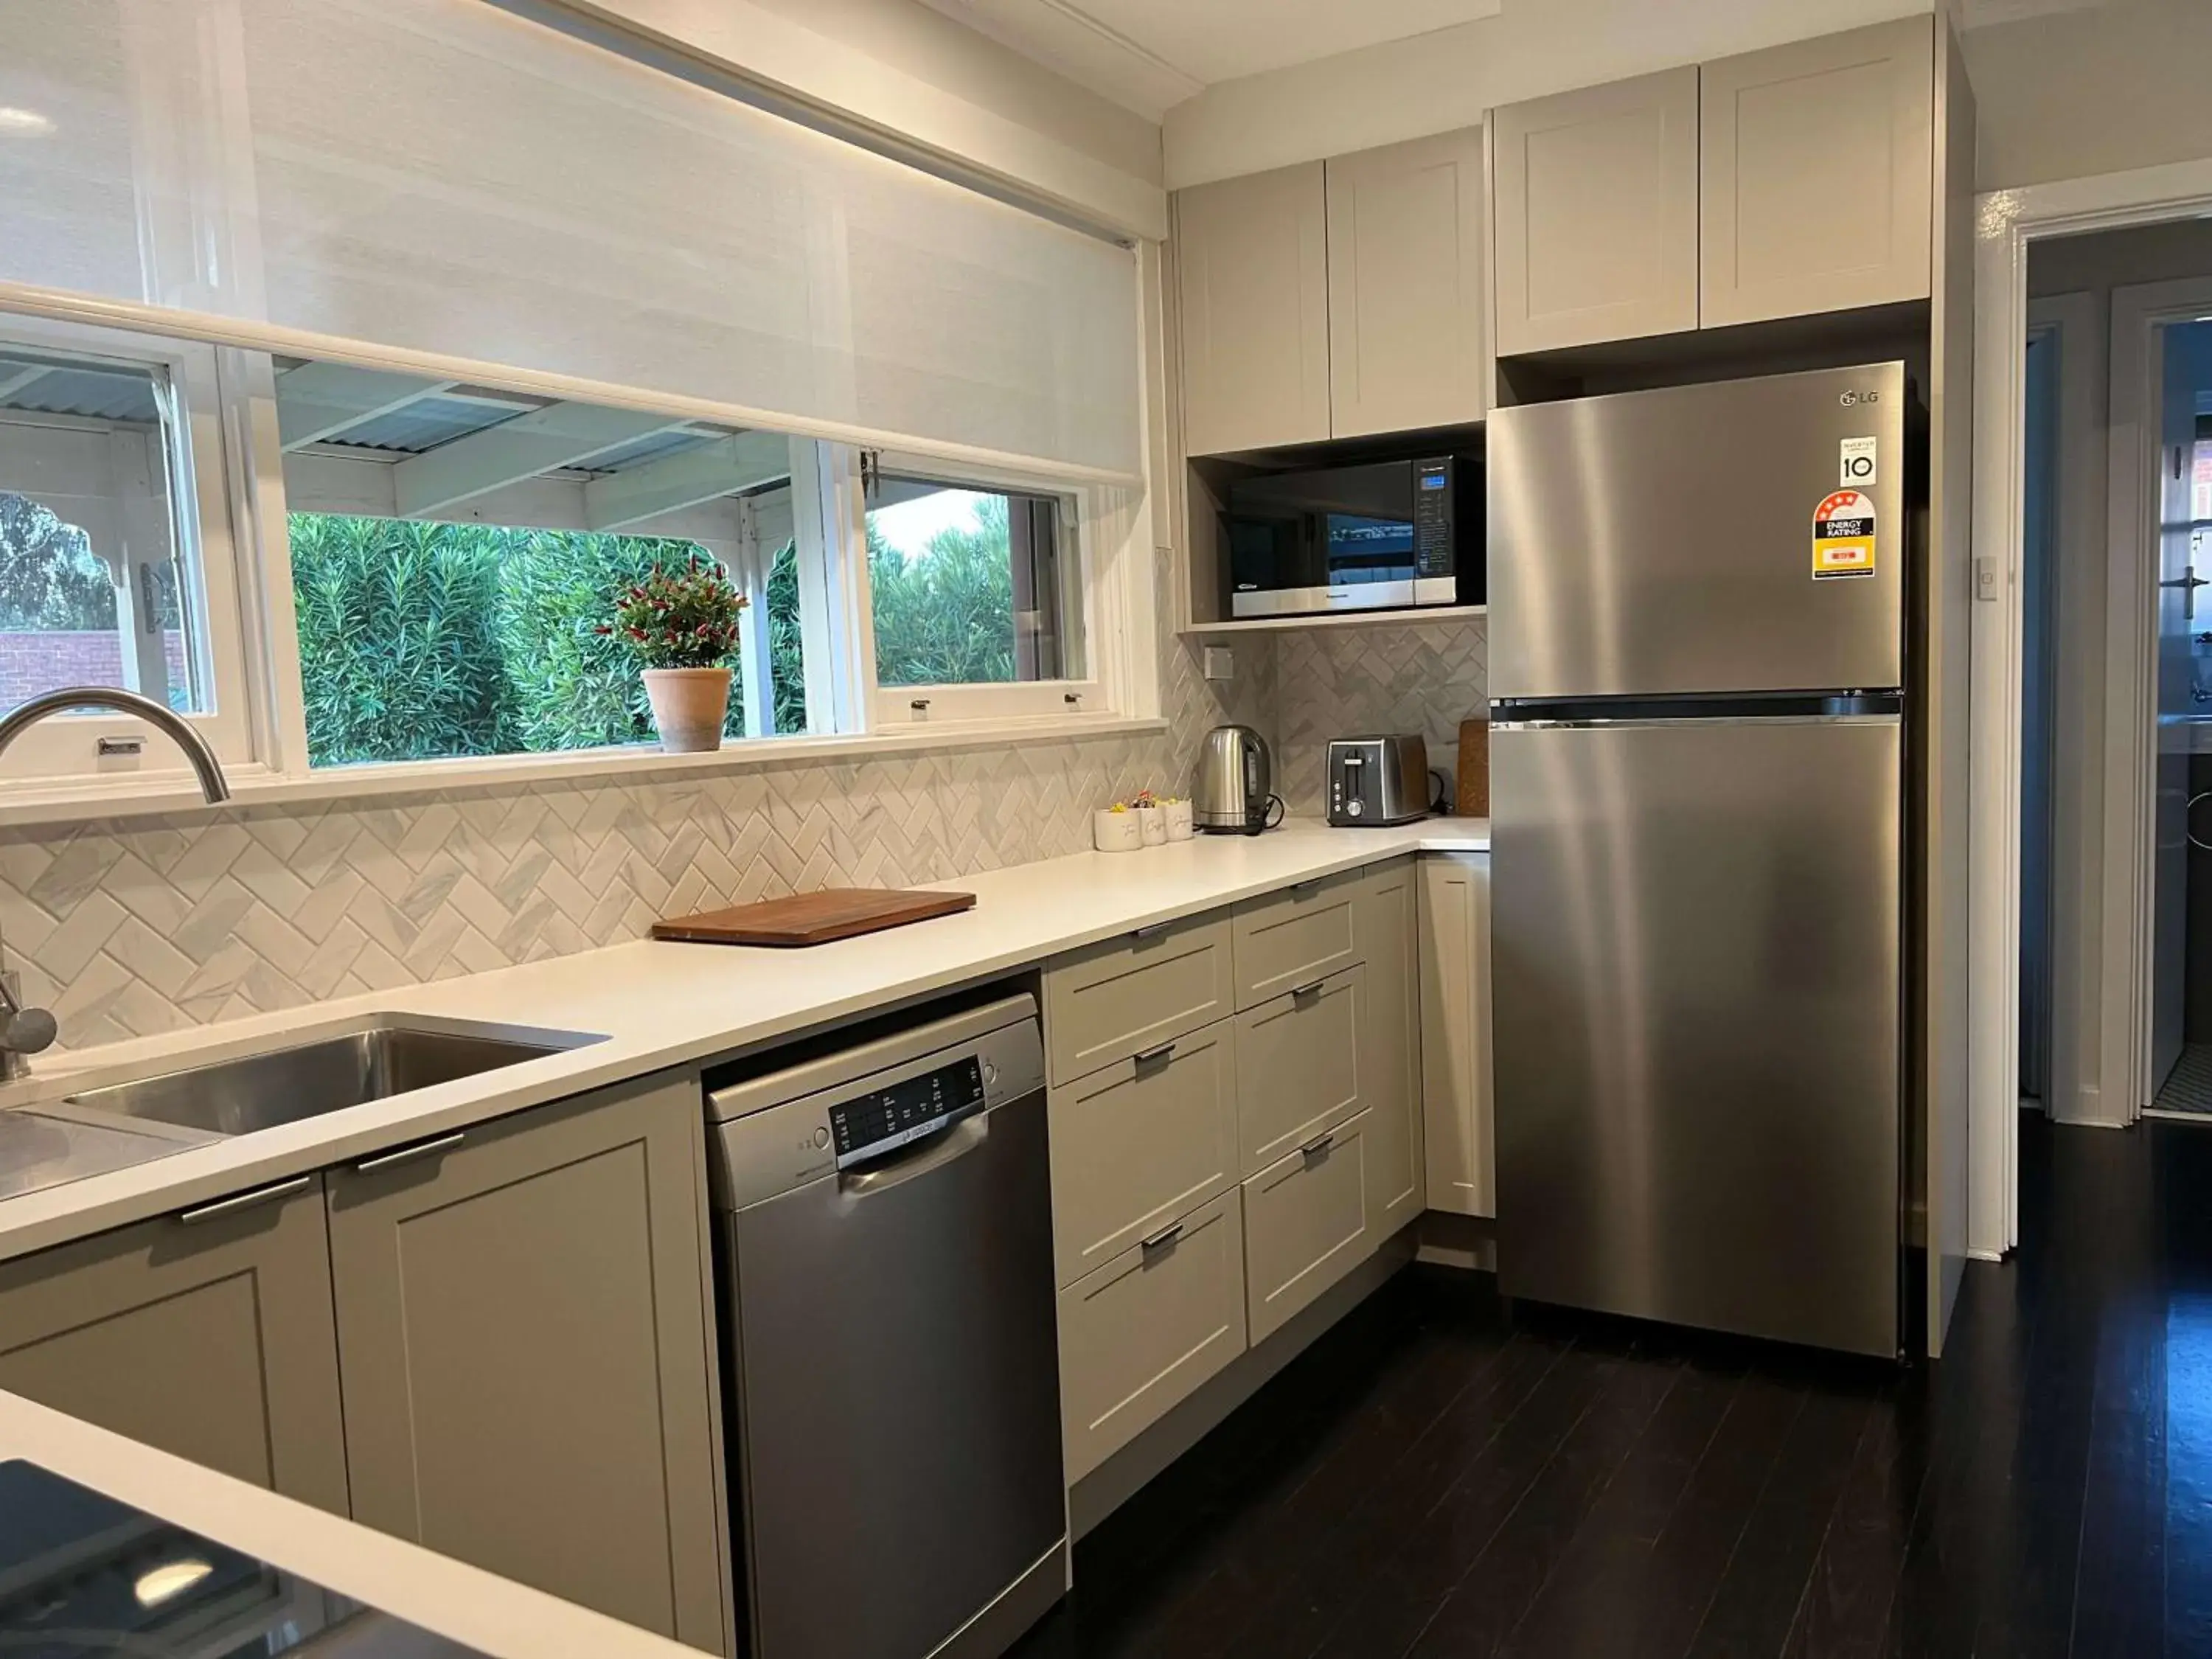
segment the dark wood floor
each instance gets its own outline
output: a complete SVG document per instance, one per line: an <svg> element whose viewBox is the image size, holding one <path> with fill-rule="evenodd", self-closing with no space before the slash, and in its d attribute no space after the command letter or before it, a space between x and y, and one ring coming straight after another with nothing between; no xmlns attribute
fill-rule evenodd
<svg viewBox="0 0 2212 1659"><path fill-rule="evenodd" d="M2154 1124L2128 1133L2051 1127L2023 1123L2022 1250L2006 1266L1972 1266L1949 1351L1938 1365L1900 1370L1573 1316L1502 1310L1484 1279L1421 1268L1399 1277L1077 1549L1077 1592L1021 1649L1021 1659L1545 1656L2212 1656L2212 1126Z"/></svg>

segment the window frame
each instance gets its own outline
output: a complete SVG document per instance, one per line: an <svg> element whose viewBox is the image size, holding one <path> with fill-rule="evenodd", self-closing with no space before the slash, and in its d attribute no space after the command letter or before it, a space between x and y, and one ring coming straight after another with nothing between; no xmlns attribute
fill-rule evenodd
<svg viewBox="0 0 2212 1659"><path fill-rule="evenodd" d="M1161 729L1157 563L1148 480L1102 482L1095 471L1002 465L999 457L884 450L890 465L961 485L1054 495L1063 502L1061 533L1078 561L1086 680L936 689L927 720L878 718L861 478L860 446L792 431L792 529L799 556L809 731L732 739L717 752L670 756L643 745L313 768L308 764L276 386L278 358L303 358L711 422L743 423L742 414L546 374L276 331L149 306L99 303L0 285L0 336L30 345L172 366L172 382L188 388L190 477L198 508L200 580L208 612L203 637L218 702L216 747L240 805L717 771L893 753L1157 732ZM198 790L167 740L134 720L97 719L118 735L146 735L142 757L94 774L60 765L36 728L0 763L0 824L52 823L94 811L126 816L193 809ZM744 514L748 535L730 567L755 600L760 632L744 653L747 685L766 687L765 590L772 556ZM92 736L94 717L76 717L61 736ZM1084 698L1079 713L1060 700L1071 689Z"/></svg>
<svg viewBox="0 0 2212 1659"><path fill-rule="evenodd" d="M0 343L46 353L156 368L167 379L170 408L157 434L170 484L170 532L180 564L189 574L179 597L190 611L185 645L201 659L214 708L183 715L234 774L265 773L270 744L252 625L251 558L240 556L256 544L230 435L240 421L242 390L228 372L220 348L173 337L10 313L0 317ZM70 714L33 726L0 756L0 785L59 787L108 778L183 779L189 765L169 738L142 720L101 711ZM0 423L120 433L134 429L132 422L0 410ZM98 754L101 740L135 741L137 753Z"/></svg>
<svg viewBox="0 0 2212 1659"><path fill-rule="evenodd" d="M848 551L857 568L854 583L866 629L864 669L872 730L888 731L921 725L969 725L994 721L1066 721L1076 729L1088 719L1118 713L1109 684L1099 675L1094 647L1110 624L1097 574L1104 558L1089 487L1048 473L951 463L912 452L884 451L872 454L871 472L982 492L1050 497L1058 503L1055 528L1060 568L1057 574L1061 609L1080 619L1084 670L1080 676L1009 683L882 686L877 678L872 593L868 584L865 498L860 507L859 544Z"/></svg>

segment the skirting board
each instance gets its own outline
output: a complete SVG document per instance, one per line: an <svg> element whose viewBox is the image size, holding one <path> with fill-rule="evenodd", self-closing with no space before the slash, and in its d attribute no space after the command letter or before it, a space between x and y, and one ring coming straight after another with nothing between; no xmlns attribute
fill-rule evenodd
<svg viewBox="0 0 2212 1659"><path fill-rule="evenodd" d="M1068 1504L1071 1540L1079 1540L1201 1439L1323 1333L1414 1260L1422 1224L1419 1218L1384 1242L1375 1253L1274 1334L1242 1355L1070 1490Z"/></svg>
<svg viewBox="0 0 2212 1659"><path fill-rule="evenodd" d="M1432 1209L1425 1212L1414 1227L1419 1241L1416 1261L1464 1270L1495 1273L1497 1264L1495 1220Z"/></svg>

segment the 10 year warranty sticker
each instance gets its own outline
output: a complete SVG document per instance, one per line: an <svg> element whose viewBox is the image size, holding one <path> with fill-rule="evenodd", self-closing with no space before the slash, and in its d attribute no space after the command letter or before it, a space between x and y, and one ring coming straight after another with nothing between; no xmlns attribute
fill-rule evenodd
<svg viewBox="0 0 2212 1659"><path fill-rule="evenodd" d="M1841 489L1826 498L1814 511L1813 531L1812 576L1815 580L1872 577L1876 574L1877 531L1875 507L1870 497L1855 489Z"/></svg>

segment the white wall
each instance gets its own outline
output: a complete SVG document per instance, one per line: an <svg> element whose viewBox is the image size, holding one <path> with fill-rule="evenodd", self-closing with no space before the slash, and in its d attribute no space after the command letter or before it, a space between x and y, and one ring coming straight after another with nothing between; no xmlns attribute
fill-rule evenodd
<svg viewBox="0 0 2212 1659"><path fill-rule="evenodd" d="M1510 0L1500 15L1310 63L1218 84L1168 112L1165 124L1167 184L1174 188L1477 125L1490 106L1935 9L1929 0Z"/></svg>
<svg viewBox="0 0 2212 1659"><path fill-rule="evenodd" d="M2106 0L2099 3L1969 29L1961 45L1980 106L1982 129L1978 178L1981 189L2006 188L2212 156L2212 6L2203 0Z"/></svg>
<svg viewBox="0 0 2212 1659"><path fill-rule="evenodd" d="M1166 234L1160 135L1158 126L913 0L559 0L562 4L691 52L742 75L1056 202L1082 218L1133 234L1159 240Z"/></svg>

